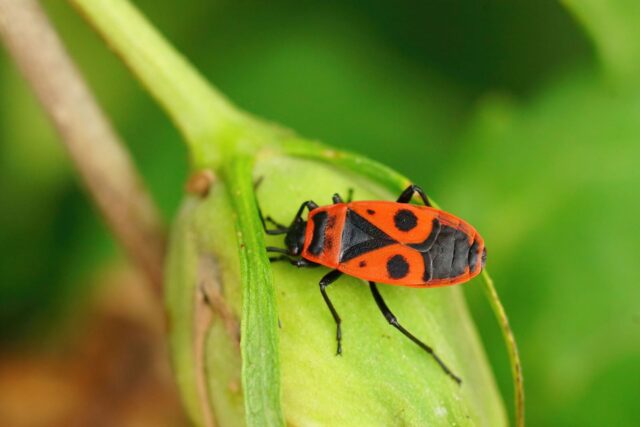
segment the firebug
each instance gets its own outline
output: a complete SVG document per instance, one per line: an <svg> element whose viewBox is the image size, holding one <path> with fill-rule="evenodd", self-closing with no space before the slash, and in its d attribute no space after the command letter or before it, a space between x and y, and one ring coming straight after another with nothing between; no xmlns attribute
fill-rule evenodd
<svg viewBox="0 0 640 427"><path fill-rule="evenodd" d="M287 261L298 267L324 266L333 269L320 280L320 292L337 325L337 355L342 353L341 320L325 289L344 274L367 280L375 302L388 322L434 358L447 375L457 382L462 382L429 346L414 336L400 324L383 299L376 286L376 282L400 286L423 288L460 284L478 275L484 267L486 260L486 251L483 239L471 225L451 214L432 207L424 191L416 185L409 185L395 201L351 201L351 194L346 202L336 193L333 197L333 205L319 206L311 200L302 203L290 225L286 226L266 217L276 228L268 229L264 218L259 214L266 233L270 235L285 235L284 243L287 248L267 247L268 252L281 254L269 259L273 261ZM420 197L425 206L409 204L415 193ZM303 211L308 210L307 218L303 220Z"/></svg>

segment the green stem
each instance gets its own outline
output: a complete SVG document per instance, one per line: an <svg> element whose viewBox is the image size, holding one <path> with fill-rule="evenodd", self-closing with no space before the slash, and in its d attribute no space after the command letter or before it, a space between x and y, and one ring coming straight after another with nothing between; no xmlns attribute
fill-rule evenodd
<svg viewBox="0 0 640 427"><path fill-rule="evenodd" d="M190 65L188 61L169 44L149 23L140 12L126 0L69 0L87 19L164 109L181 132L189 146L192 157L200 163L215 167L220 164L221 153L234 129L249 118L237 110L224 96L215 89ZM217 144L210 144L215 139Z"/></svg>
<svg viewBox="0 0 640 427"><path fill-rule="evenodd" d="M523 380L522 367L516 342L507 316L488 271L485 269L482 273L485 293L491 305L493 311L500 325L510 362L514 387L515 423L516 427L524 427L525 423L525 400Z"/></svg>
<svg viewBox="0 0 640 427"><path fill-rule="evenodd" d="M285 425L281 407L280 384L278 320L274 285L265 250L264 233L258 219L258 210L255 198L245 196L254 194L253 169L254 161L252 157L241 155L233 160L223 171L225 180L228 184L229 196L237 216L236 227L238 238L242 287L242 304L241 339L243 388L245 392L245 410L247 426L278 426Z"/></svg>
<svg viewBox="0 0 640 427"><path fill-rule="evenodd" d="M353 171L378 183L393 191L402 190L412 183L407 178L391 169L377 162L362 156L344 151L335 150L318 143L311 143L306 140L297 138L283 140L281 147L287 154L298 157L319 160L332 165L337 165L345 169Z"/></svg>

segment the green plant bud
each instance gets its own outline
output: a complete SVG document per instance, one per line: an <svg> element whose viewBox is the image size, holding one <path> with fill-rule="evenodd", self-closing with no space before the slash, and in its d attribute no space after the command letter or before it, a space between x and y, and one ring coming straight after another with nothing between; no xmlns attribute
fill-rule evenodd
<svg viewBox="0 0 640 427"><path fill-rule="evenodd" d="M336 356L335 324L320 294L318 283L328 268L299 269L287 263L274 263L272 267L273 283L277 304L277 330L282 407L286 425L361 426L381 425L440 426L467 425L498 426L507 424L503 405L459 287L419 289L380 285L380 291L402 324L430 345L463 381L460 386L447 376L431 357L389 325L378 309L365 282L345 275L329 287L328 292L343 320L343 356ZM173 230L167 275L167 302L169 310L171 347L177 376L187 409L198 425L240 426L246 424L242 383L240 340L240 325L242 318L242 296L239 255L247 247L238 246L239 222L232 198L257 200L263 212L279 222L288 224L303 201L312 199L321 205L331 203L331 195L354 189L354 200L394 200L398 195L367 177L330 162L267 153L259 157L249 179L262 181L255 194L231 194L228 183L218 177L205 197L187 196ZM283 236L269 236L266 245L283 247Z"/></svg>

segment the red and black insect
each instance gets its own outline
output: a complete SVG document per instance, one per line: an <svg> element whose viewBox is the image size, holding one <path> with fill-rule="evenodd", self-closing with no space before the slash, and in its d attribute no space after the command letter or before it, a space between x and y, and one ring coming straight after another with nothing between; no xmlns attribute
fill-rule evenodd
<svg viewBox="0 0 640 427"><path fill-rule="evenodd" d="M337 354L341 354L341 320L326 292L326 288L343 274L367 280L377 305L389 323L432 356L445 372L457 382L462 382L445 364L432 349L404 328L390 310L378 290L375 282L404 286L423 288L458 284L466 281L479 274L485 265L486 253L483 240L472 226L453 215L432 207L422 189L414 184L403 191L396 202L384 201L351 201L351 196L345 203L337 193L333 197L333 204L321 207L312 201L303 202L289 227L282 225L267 216L266 220L275 225L276 229L268 229L261 214L261 219L266 233L270 235L285 235L286 249L267 246L267 251L282 254L269 260L273 261L287 261L298 267L326 266L333 269L320 280L320 291L337 325ZM419 195L425 206L409 204L415 192ZM307 221L302 218L305 207L309 211Z"/></svg>

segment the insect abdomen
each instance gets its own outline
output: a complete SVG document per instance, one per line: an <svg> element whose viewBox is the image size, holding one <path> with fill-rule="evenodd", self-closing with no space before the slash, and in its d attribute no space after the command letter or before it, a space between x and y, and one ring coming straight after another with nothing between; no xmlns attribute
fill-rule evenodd
<svg viewBox="0 0 640 427"><path fill-rule="evenodd" d="M437 237L428 252L432 261L432 268L428 280L453 278L464 274L469 265L469 251L471 246L469 242L469 236L461 230L449 226L443 225L440 229Z"/></svg>

